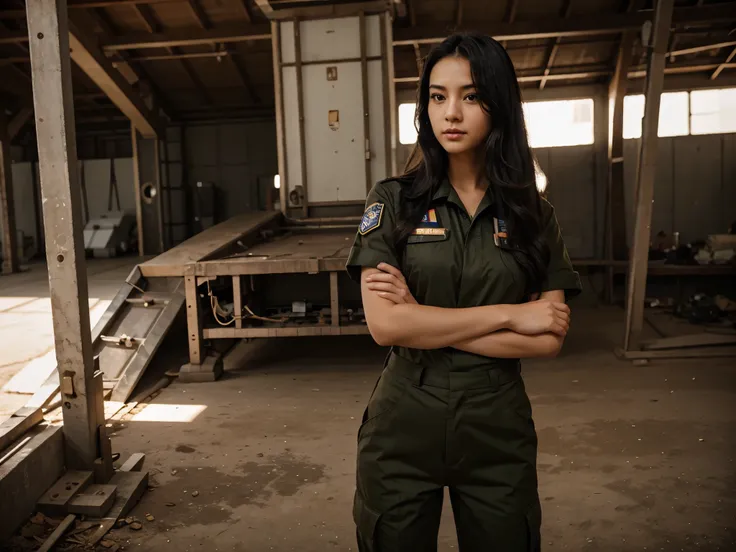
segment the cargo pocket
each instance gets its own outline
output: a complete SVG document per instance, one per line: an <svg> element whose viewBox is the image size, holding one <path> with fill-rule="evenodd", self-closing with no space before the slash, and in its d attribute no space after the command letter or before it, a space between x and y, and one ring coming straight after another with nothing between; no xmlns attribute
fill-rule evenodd
<svg viewBox="0 0 736 552"><path fill-rule="evenodd" d="M376 385L363 414L362 421L358 431L358 437L359 439L366 426L378 418L392 411L400 399L403 393L404 382L408 381L401 377L390 373L390 369L384 369Z"/></svg>
<svg viewBox="0 0 736 552"><path fill-rule="evenodd" d="M366 505L360 491L355 492L353 511L353 518L356 526L358 546L359 552L380 552L376 540L377 526L381 516Z"/></svg>
<svg viewBox="0 0 736 552"><path fill-rule="evenodd" d="M540 504L536 504L526 512L527 534L527 552L541 552L541 528L542 516Z"/></svg>

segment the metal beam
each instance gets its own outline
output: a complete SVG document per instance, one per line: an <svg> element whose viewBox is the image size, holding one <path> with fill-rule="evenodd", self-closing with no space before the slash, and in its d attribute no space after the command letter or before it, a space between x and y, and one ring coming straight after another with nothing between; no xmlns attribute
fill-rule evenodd
<svg viewBox="0 0 736 552"><path fill-rule="evenodd" d="M555 19L528 21L482 23L474 22L474 27L499 40L522 40L560 37L589 36L605 34L615 34L630 30L638 30L646 22L651 20L653 15L651 11L643 11L635 13L587 16L565 19ZM736 19L736 1L725 4L718 4L696 8L677 8L673 18L673 24L692 25L719 22L731 22ZM394 46L411 45L415 42L429 44L441 42L448 34L448 29L441 27L395 29Z"/></svg>
<svg viewBox="0 0 736 552"><path fill-rule="evenodd" d="M237 56L235 51L230 50L225 50L226 56L229 60L241 81L252 101L257 104L260 104L262 100L252 84L251 80L245 67L241 59Z"/></svg>
<svg viewBox="0 0 736 552"><path fill-rule="evenodd" d="M553 41L546 54L545 59L546 59L544 73L545 77L550 74L552 66L558 53L561 42L561 37L556 37ZM563 19L567 19L571 15L573 4L573 0L565 0L565 4L561 11L561 15ZM540 82L539 89L543 90L548 79L544 78Z"/></svg>
<svg viewBox="0 0 736 552"><path fill-rule="evenodd" d="M624 100L627 88L629 70L633 60L633 49L636 35L632 32L625 32L620 42L615 71L609 87L609 118L611 126L608 133L608 172L606 202L605 252L608 260L626 259L628 255L625 219L626 215L624 185L624 140L623 136L624 114ZM608 302L612 301L614 272L612 266L607 269L608 280L606 292Z"/></svg>
<svg viewBox="0 0 736 552"><path fill-rule="evenodd" d="M208 104L213 104L212 99L202 82L196 74L192 66L185 58L180 57L182 53L177 47L167 46L166 49L171 56L178 56L182 68L198 92L201 100ZM133 9L139 16L146 26L149 33L158 33L163 31L163 26L158 18L150 7L146 5L134 5Z"/></svg>
<svg viewBox="0 0 736 552"><path fill-rule="evenodd" d="M111 61L96 47L94 40L86 36L70 22L69 26L70 30L69 41L71 49L71 58L87 75L134 124L145 135L151 137L161 134L163 125L159 117L146 106L141 96L136 93L131 86L113 66Z"/></svg>
<svg viewBox="0 0 736 552"><path fill-rule="evenodd" d="M156 33L152 34L142 33L110 38L102 41L102 48L106 51L115 51L151 48L163 48L179 46L189 46L218 43L226 43L245 42L257 40L270 40L271 36L270 29L267 25L239 25L195 32L185 29L170 30L164 33Z"/></svg>
<svg viewBox="0 0 736 552"><path fill-rule="evenodd" d="M248 0L236 0L237 4L241 7L243 14L247 23L251 23L253 18L249 7Z"/></svg>
<svg viewBox="0 0 736 552"><path fill-rule="evenodd" d="M7 131L9 140L12 141L21 129L31 117L33 113L33 107L27 106L19 109L17 113L11 118L8 124L8 131Z"/></svg>
<svg viewBox="0 0 736 552"><path fill-rule="evenodd" d="M131 59L127 52L118 52L111 58L113 68L117 69L131 85L146 86L150 95L153 108L160 107L167 114L170 108L168 98L157 85L143 65ZM112 36L119 34L119 30L103 8L97 8L89 11L92 20L101 26L105 35ZM77 10L73 15L79 27L85 28L86 24L82 18L87 13Z"/></svg>
<svg viewBox="0 0 736 552"><path fill-rule="evenodd" d="M726 69L728 66L736 56L736 48L731 51L731 52L724 63L720 64L711 76L711 80L717 79L724 69Z"/></svg>
<svg viewBox="0 0 736 552"><path fill-rule="evenodd" d="M65 0L32 0L27 6L33 81L36 130L39 151L44 152L39 158L49 284L57 363L62 394L66 469L93 470L105 447L100 444L106 441L101 372L96 372L92 348L88 302L88 288L81 219L81 190L78 184L75 122L72 93L70 47L76 49L70 41ZM102 463L111 467L111 458L103 458Z"/></svg>
<svg viewBox="0 0 736 552"><path fill-rule="evenodd" d="M636 214L628 277L627 304L624 345L623 350L628 351L640 349L644 318L644 302L646 290L649 245L651 236L651 226L658 147L658 131L661 96L663 90L667 48L673 14L674 0L658 0L652 33L653 44L649 59L649 72L647 76L645 100L645 112L643 120L637 175L636 196Z"/></svg>
<svg viewBox="0 0 736 552"><path fill-rule="evenodd" d="M454 20L456 26L460 26L462 24L463 14L463 0L456 0L455 13L453 20Z"/></svg>
<svg viewBox="0 0 736 552"><path fill-rule="evenodd" d="M15 208L12 178L12 171L10 147L10 138L7 118L4 111L0 108L0 216L2 223L0 238L2 242L2 274L11 274L19 271L19 263L17 247L17 231L15 219Z"/></svg>
<svg viewBox="0 0 736 552"><path fill-rule="evenodd" d="M68 9L82 9L97 8L114 7L128 5L145 5L169 3L174 3L182 1L180 0L68 0Z"/></svg>
<svg viewBox="0 0 736 552"><path fill-rule="evenodd" d="M673 58L678 56L685 55L718 49L736 46L736 41L729 41L725 42L711 43L697 46L668 51L668 57Z"/></svg>
<svg viewBox="0 0 736 552"><path fill-rule="evenodd" d="M256 4L265 16L269 18L273 15L274 11L268 0L255 0Z"/></svg>
<svg viewBox="0 0 736 552"><path fill-rule="evenodd" d="M195 19L200 27L204 29L209 29L211 26L210 20L199 3L195 0L187 0L187 3Z"/></svg>
<svg viewBox="0 0 736 552"><path fill-rule="evenodd" d="M152 9L149 5L133 5L133 9L139 18L144 24L146 26L146 30L150 33L158 33L161 29L160 25Z"/></svg>

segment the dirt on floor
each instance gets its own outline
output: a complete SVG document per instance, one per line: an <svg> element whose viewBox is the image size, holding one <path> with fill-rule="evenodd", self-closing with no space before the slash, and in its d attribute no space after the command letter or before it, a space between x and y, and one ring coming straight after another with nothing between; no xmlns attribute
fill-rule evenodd
<svg viewBox="0 0 736 552"><path fill-rule="evenodd" d="M146 406L110 428L114 450L121 453L121 462L134 452L145 452L151 487L131 513L141 524L139 531L126 524L114 530L106 538L121 550L152 551L315 552L356 550L352 515L356 438L360 418L386 353L366 338L268 340L254 344L245 364L214 383L184 384L175 381ZM624 313L614 308L575 308L573 328L562 355L554 360L524 363L524 374L539 437L540 494L544 510L543 549L594 552L647 551L736 551L736 438L736 367L733 359L662 361L639 367L616 359L612 352L621 334ZM441 552L457 550L451 509L447 500L438 542ZM158 356L178 360L185 345L174 340Z"/></svg>

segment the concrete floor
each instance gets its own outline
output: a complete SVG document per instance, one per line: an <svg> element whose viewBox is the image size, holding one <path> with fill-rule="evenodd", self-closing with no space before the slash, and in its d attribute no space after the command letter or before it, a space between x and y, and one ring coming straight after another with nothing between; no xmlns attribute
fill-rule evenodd
<svg viewBox="0 0 736 552"><path fill-rule="evenodd" d="M356 434L364 406L380 370L384 352L366 338L268 340L254 344L244 365L211 384L172 384L149 404L113 426L113 448L125 457L134 452L146 452L152 485L132 514L144 523L139 533L127 528L114 530L110 538L131 551L284 551L315 552L356 550L351 514ZM736 465L736 382L733 359L662 362L639 367L617 360L610 351L619 341L624 314L616 308L594 308L574 305L574 324L563 355L555 360L525 363L524 371L539 436L540 493L544 510L543 541L545 550L598 551L731 551L736 550ZM184 335L170 338L155 360L159 368L178 362L186 348ZM448 503L439 536L441 552L457 549ZM17 342L6 323L0 329L3 348L19 359L31 342ZM112 269L92 278L91 286L101 298ZM127 272L122 267L116 285L109 281L110 298Z"/></svg>
<svg viewBox="0 0 736 552"><path fill-rule="evenodd" d="M7 418L27 401L28 396L5 392L4 388L8 382L29 363L41 361L46 354L53 361L54 342L48 276L44 263L35 263L24 267L24 271L15 275L0 276L0 342L2 346L2 354L0 358L0 423ZM100 318L130 272L141 259L129 257L112 259L88 260L89 299L91 326Z"/></svg>

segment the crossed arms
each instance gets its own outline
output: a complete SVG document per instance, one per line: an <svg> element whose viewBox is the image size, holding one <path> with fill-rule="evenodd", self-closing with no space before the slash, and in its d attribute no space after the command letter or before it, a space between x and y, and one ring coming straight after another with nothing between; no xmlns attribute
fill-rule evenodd
<svg viewBox="0 0 736 552"><path fill-rule="evenodd" d="M466 308L443 308L421 305L412 297L401 271L383 262L378 268L363 268L361 276L361 287L363 304L370 333L378 344L384 346L401 346L419 349L436 349L449 347L491 358L516 358L555 357L561 349L570 324L570 310L564 301L564 291L558 290L545 292L533 301L517 305L494 305Z"/></svg>

